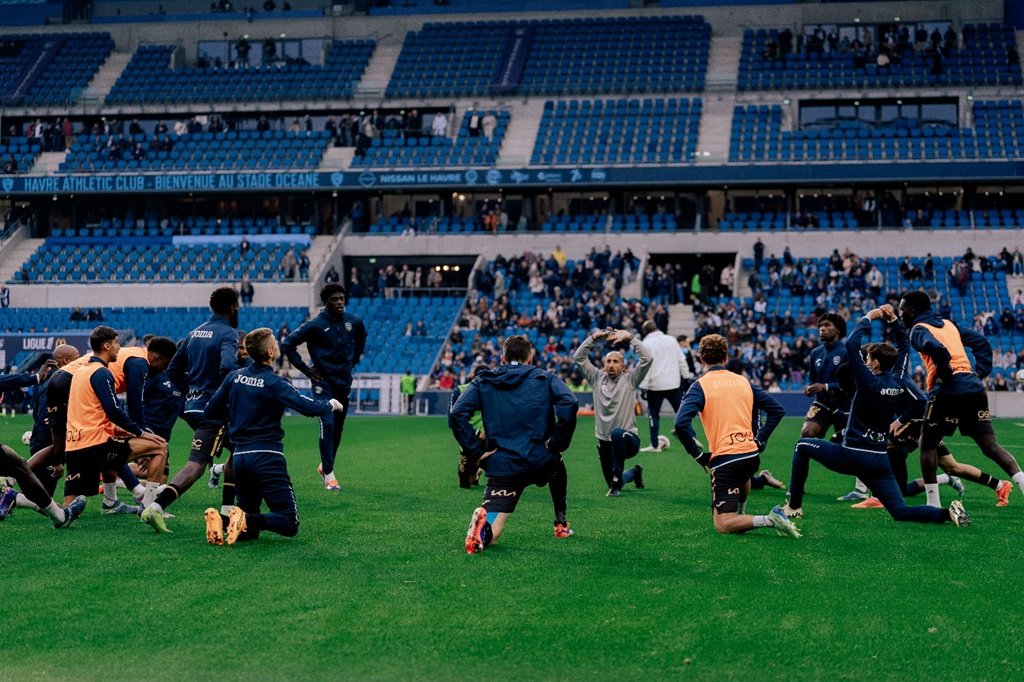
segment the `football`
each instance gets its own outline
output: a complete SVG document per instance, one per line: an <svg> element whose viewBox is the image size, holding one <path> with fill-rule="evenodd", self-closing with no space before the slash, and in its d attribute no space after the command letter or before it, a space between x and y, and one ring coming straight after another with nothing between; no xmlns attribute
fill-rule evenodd
<svg viewBox="0 0 1024 682"><path fill-rule="evenodd" d="M21 440L24 445L29 445L31 439L32 433L31 431L27 431L23 433Z"/></svg>
<svg viewBox="0 0 1024 682"><path fill-rule="evenodd" d="M664 435L658 435L658 450L661 451L667 450L670 447L671 443L670 439Z"/></svg>
<svg viewBox="0 0 1024 682"><path fill-rule="evenodd" d="M1024 383L1024 369L1022 369L1017 371L1015 377L1017 382L1020 383Z"/></svg>

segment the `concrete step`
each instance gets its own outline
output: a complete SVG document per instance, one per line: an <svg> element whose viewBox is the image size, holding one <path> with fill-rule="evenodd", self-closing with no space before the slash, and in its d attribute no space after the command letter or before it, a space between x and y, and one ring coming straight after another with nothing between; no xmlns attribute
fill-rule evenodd
<svg viewBox="0 0 1024 682"><path fill-rule="evenodd" d="M320 171L328 171L348 169L350 167L355 151L355 147L332 147L327 149L319 168Z"/></svg>
<svg viewBox="0 0 1024 682"><path fill-rule="evenodd" d="M29 172L35 174L53 174L58 172L60 166L66 158L67 153L63 151L61 152L46 152L39 155Z"/></svg>
<svg viewBox="0 0 1024 682"><path fill-rule="evenodd" d="M132 57L133 53L114 52L107 58L83 92L83 99L94 99L98 101L104 100L111 90Z"/></svg>
<svg viewBox="0 0 1024 682"><path fill-rule="evenodd" d="M44 243L45 239L25 239L8 252L6 252L3 260L0 264L0 283L5 283L12 280L14 275L35 251Z"/></svg>
<svg viewBox="0 0 1024 682"><path fill-rule="evenodd" d="M401 51L401 43L395 44L378 44L360 81L356 83L354 90L357 97L383 97Z"/></svg>
<svg viewBox="0 0 1024 682"><path fill-rule="evenodd" d="M497 166L507 168L520 168L528 166L543 114L543 104L540 100L527 103L506 104L500 108L510 109L510 116L509 125L506 131L498 157Z"/></svg>
<svg viewBox="0 0 1024 682"><path fill-rule="evenodd" d="M669 318L668 329L668 335L675 337L685 335L692 340L695 329L695 321L692 306L687 304L676 304L668 307Z"/></svg>

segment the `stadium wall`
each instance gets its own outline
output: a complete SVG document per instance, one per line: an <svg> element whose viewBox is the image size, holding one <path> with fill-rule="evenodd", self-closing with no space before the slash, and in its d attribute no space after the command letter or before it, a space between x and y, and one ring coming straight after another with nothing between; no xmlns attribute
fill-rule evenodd
<svg viewBox="0 0 1024 682"><path fill-rule="evenodd" d="M14 307L43 308L80 307L87 308L100 307L207 306L211 290L218 286L228 285L237 286L239 282L223 281L221 282L181 283L109 284L7 285L10 291L10 305ZM315 288L308 282L289 283L279 282L254 282L255 294L255 304L259 306L319 306L319 302L314 302Z"/></svg>

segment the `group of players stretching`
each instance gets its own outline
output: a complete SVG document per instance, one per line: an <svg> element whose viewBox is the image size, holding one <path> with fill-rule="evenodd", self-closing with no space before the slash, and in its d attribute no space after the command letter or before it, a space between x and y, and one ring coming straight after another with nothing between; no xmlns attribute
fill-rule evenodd
<svg viewBox="0 0 1024 682"><path fill-rule="evenodd" d="M984 336L937 316L925 291L912 291L902 296L897 310L887 304L865 313L847 338L845 319L828 312L818 322L822 344L811 354L811 382L805 392L815 397L795 447L787 502L764 515L747 515L744 510L760 455L783 414L783 407L769 394L728 369L728 341L717 333L702 338L698 350L705 372L689 387L676 414L675 432L684 447L711 476L713 523L720 533L737 533L760 527L773 527L780 535L801 536L792 519L804 517L804 488L811 459L836 472L858 477L858 489L841 499L863 499L855 508L884 507L895 520L968 525L971 520L959 498L943 509L938 490L939 483L949 484L962 498L964 479L993 489L998 507L1006 506L1014 483L1024 492L1024 475L1014 457L997 443L982 380L992 369L992 350ZM503 365L482 372L453 399L449 423L461 449L460 481L465 486L481 468L489 475L481 506L473 512L465 543L467 553L479 553L497 540L526 487L550 485L555 509L555 538L573 535L566 518L564 453L572 438L578 404L558 378L530 366L534 352L525 337L509 337L503 350ZM635 392L652 364L651 350L626 330L599 330L583 341L574 358L592 385L599 458L611 497L630 481L643 488L642 466L624 470L624 462L640 451L633 408ZM957 462L942 440L959 429L1013 480L998 480L975 467ZM918 388L909 374L911 347L919 353L926 370L927 395ZM876 320L888 326L893 342L863 344ZM919 447L923 479L908 481L906 459ZM604 338L613 345L596 368L588 358L593 343ZM708 440L708 450L697 440L691 422L699 414ZM616 345L628 344L640 361L629 369ZM904 499L925 492L926 505L910 507ZM830 427L836 432L831 441L823 439Z"/></svg>
<svg viewBox="0 0 1024 682"><path fill-rule="evenodd" d="M0 446L0 475L13 477L21 491L7 487L0 495L0 520L18 506L33 508L50 518L57 528L65 528L81 515L88 497L103 491L103 514L134 514L160 533L169 533L167 509L198 480L225 448L231 452L227 462L211 469L211 488L224 476L223 506L206 510L207 539L212 545L257 538L262 529L293 537L299 529L296 502L284 458L281 419L286 409L321 419L321 464L318 470L326 490L340 489L332 468L341 439L353 369L365 347L366 333L361 319L345 311L346 293L342 286L330 283L321 292L325 310L284 339L280 347L271 329L260 328L243 335L238 329L239 297L230 286L214 290L210 298L211 317L178 344L166 337L147 337L145 348L121 348L116 330L100 325L90 335L90 353L80 356L76 348L61 344L38 373L0 378L0 388L38 384L35 426L28 441L33 456L27 462L6 446ZM167 485L168 439L179 415L194 431L187 463ZM304 397L273 369L282 352L313 381L314 398ZM138 506L121 503L117 497L118 480L133 493ZM66 471L63 508L51 500L59 480ZM305 344L313 366L307 366L296 350ZM118 393L126 395L124 406L117 398Z"/></svg>

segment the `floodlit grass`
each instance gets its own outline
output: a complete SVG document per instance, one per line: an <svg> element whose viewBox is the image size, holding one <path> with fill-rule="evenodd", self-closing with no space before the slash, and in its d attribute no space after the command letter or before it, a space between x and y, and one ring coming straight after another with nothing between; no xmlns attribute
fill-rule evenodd
<svg viewBox="0 0 1024 682"><path fill-rule="evenodd" d="M289 418L286 448L299 503L302 530L294 540L266 534L257 542L212 548L204 542L202 510L221 501L203 479L171 508L173 535L159 536L132 518L100 516L98 497L71 530L57 532L41 516L20 509L0 527L4 609L2 679L569 679L813 680L818 679L1015 679L1020 673L1022 554L1024 500L1016 490L1007 509L996 509L994 493L969 483L965 504L975 521L969 528L894 523L883 510L857 511L835 500L853 481L812 466L799 542L762 529L743 536L718 536L712 528L707 478L675 441L668 452L640 455L649 488L606 499L594 447L592 419L583 419L566 459L569 472L569 516L577 536L556 541L547 489L530 488L499 544L478 556L466 556L461 541L481 491L456 487L456 447L441 418L350 418L338 468L343 493L325 494L316 475L316 421ZM786 419L771 442L762 463L785 480L800 420ZM1006 419L996 426L1005 446L1024 456L1024 428ZM995 467L959 438L948 441L958 457L997 475ZM761 514L785 499L779 490L754 491L747 510ZM28 420L0 421L0 442L18 444ZM179 427L172 442L172 472L183 466L189 434Z"/></svg>

